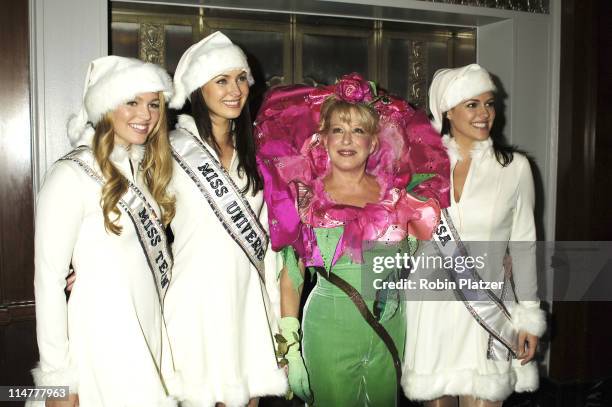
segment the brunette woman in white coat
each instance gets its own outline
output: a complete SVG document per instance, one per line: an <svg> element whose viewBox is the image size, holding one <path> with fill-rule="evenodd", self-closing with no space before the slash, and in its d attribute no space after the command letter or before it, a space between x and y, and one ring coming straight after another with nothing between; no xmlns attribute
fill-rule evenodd
<svg viewBox="0 0 612 407"><path fill-rule="evenodd" d="M75 150L54 164L47 174L37 201L35 247L35 288L37 331L40 361L32 373L36 385L69 387L70 398L65 401L46 400L46 407L80 405L84 407L121 406L166 406L175 404L168 394L167 386L174 370L162 315L163 292L169 284L171 260L162 233L176 211L174 199L167 191L172 169L165 118L165 100L173 95L170 78L160 67L133 59L109 56L94 60L88 68L82 109L69 120L68 135ZM64 290L71 263L79 273L67 302ZM157 262L157 267L150 267L150 261Z"/></svg>
<svg viewBox="0 0 612 407"><path fill-rule="evenodd" d="M219 31L189 48L181 58L174 77L175 91L170 107L181 108L188 98L191 106L190 114L179 116L177 128L170 135L175 165L171 186L177 202L176 215L171 225L175 238L173 245L175 264L165 310L176 362L184 381L184 406L207 406L224 405L229 407L255 405L259 396L284 394L287 386L284 371L277 367L273 335L277 330L274 310L279 308L279 292L272 289L276 281L275 255L267 246L267 215L262 196L262 181L256 167L254 141L251 134L252 124L248 110L249 86L254 82L244 53Z"/></svg>
<svg viewBox="0 0 612 407"><path fill-rule="evenodd" d="M534 391L538 386L537 366L533 360L538 340L545 330L544 314L539 308L534 247L536 237L533 213L534 203L534 187L529 163L525 156L500 145L491 138L490 132L495 119L495 87L488 73L480 66L473 64L462 68L440 70L435 74L430 90L430 106L434 127L441 132L451 160L451 204L448 213L461 240L465 242L486 241L501 247L501 255L494 260L488 259L493 270L504 271L503 258L507 246L512 263L512 274L517 290L517 302L508 306L511 316L508 321L514 332L515 358L496 358L491 356L491 335L477 321L462 301L438 302L434 301L408 302L408 332L402 388L410 399L424 401L426 407L467 406L499 406L514 391Z"/></svg>

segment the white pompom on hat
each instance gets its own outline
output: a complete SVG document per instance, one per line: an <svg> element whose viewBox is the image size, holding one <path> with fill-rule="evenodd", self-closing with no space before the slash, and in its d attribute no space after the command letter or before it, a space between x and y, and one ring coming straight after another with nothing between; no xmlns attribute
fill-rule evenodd
<svg viewBox="0 0 612 407"><path fill-rule="evenodd" d="M478 64L471 64L463 67L451 69L441 69L436 72L429 90L429 103L430 111L433 116L432 126L439 132L442 130L443 114L464 101L483 93L497 90L488 72Z"/></svg>
<svg viewBox="0 0 612 407"><path fill-rule="evenodd" d="M182 56L178 64L174 77L175 94L169 104L170 108L180 109L193 91L202 86L215 77L226 72L237 69L242 69L246 72L249 85L253 84L254 80L244 52L237 46L232 43L230 39L221 32L217 31L191 46Z"/></svg>
<svg viewBox="0 0 612 407"><path fill-rule="evenodd" d="M151 92L162 92L168 101L173 95L172 80L164 69L154 64L146 63L136 59L114 56L106 56L94 60L90 63L85 81L83 96L83 104L78 113L71 116L68 122L68 134L71 144L75 147L81 145L91 145L94 133L94 127L106 113L112 111L118 106L134 98L137 94Z"/></svg>

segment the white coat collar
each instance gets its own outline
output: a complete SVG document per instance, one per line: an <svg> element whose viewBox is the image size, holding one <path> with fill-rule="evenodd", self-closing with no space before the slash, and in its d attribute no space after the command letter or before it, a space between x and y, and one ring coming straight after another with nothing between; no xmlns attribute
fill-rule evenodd
<svg viewBox="0 0 612 407"><path fill-rule="evenodd" d="M192 116L186 114L178 115L178 121L176 125L176 129L182 129L201 139L202 136L199 133L195 120ZM203 143L210 153L218 160L219 158L217 152L206 142Z"/></svg>
<svg viewBox="0 0 612 407"><path fill-rule="evenodd" d="M194 119L191 115L183 114L178 116L178 122L176 126L177 129L183 128L194 135L199 135L198 129Z"/></svg>
<svg viewBox="0 0 612 407"><path fill-rule="evenodd" d="M138 166L144 157L145 151L145 145L131 145L129 149L119 144L115 144L112 152L109 157L112 162L116 164L123 164L128 158L136 166ZM83 145L93 149L93 137L95 133L95 129L91 128L87 130L75 145Z"/></svg>
<svg viewBox="0 0 612 407"><path fill-rule="evenodd" d="M145 149L145 145L131 145L128 149L124 146L119 144L115 144L113 151L110 156L110 160L116 163L122 163L129 159L134 165L138 166L144 157Z"/></svg>
<svg viewBox="0 0 612 407"><path fill-rule="evenodd" d="M471 149L470 154L472 160L478 160L484 157L493 153L492 147L493 143L491 137L490 137L485 140L474 142ZM451 161L451 165L454 165L457 161L461 161L462 157L460 153L459 147L456 142L453 138L446 134L445 134L442 139L443 144L446 148L448 154Z"/></svg>
<svg viewBox="0 0 612 407"><path fill-rule="evenodd" d="M178 121L176 125L176 129L183 129L196 136L200 137L195 120L192 116L186 114L178 115ZM208 143L204 141L204 144L211 154L219 161L219 156L212 146ZM234 155L232 159L232 163L229 168L233 168L236 164L234 163L236 160L236 153L234 150Z"/></svg>

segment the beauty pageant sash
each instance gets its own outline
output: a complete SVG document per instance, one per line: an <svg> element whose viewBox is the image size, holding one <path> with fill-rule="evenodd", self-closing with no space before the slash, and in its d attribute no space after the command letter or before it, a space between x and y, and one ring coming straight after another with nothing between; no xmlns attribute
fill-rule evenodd
<svg viewBox="0 0 612 407"><path fill-rule="evenodd" d="M452 267L446 268L446 270L455 283L455 293L461 299L468 310L474 318L490 335L488 343L487 358L495 360L507 360L518 355L517 343L518 333L512 323L510 313L503 302L515 302L514 290L507 288L513 286L510 274L505 271L501 298L497 297L490 289L472 288L472 286L481 287L482 278L474 268L467 267L463 272L459 273ZM459 257L466 258L469 254L452 222L451 218L446 209L441 211L441 220L433 235L436 251L444 258L451 257L455 259ZM460 279L467 279L477 284L459 284Z"/></svg>
<svg viewBox="0 0 612 407"><path fill-rule="evenodd" d="M134 227L144 254L155 281L158 295L162 306L169 283L173 261L163 225L145 196L131 181L128 179L128 189L118 202L119 207L128 215ZM101 175L91 167L95 160L91 148L80 146L59 160L74 163L102 187L105 182Z"/></svg>
<svg viewBox="0 0 612 407"><path fill-rule="evenodd" d="M184 128L180 128L170 134L171 151L174 158L180 166L194 182L227 232L247 256L258 272L262 280L265 282L264 259L268 243L268 236L248 203L238 188L225 170L209 151L200 139Z"/></svg>

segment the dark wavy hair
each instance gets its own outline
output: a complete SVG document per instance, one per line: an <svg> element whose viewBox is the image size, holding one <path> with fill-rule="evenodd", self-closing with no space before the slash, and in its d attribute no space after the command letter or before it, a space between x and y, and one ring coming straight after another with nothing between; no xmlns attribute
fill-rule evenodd
<svg viewBox="0 0 612 407"><path fill-rule="evenodd" d="M514 153L518 151L515 147L506 144L498 137L491 135L491 137L493 144L492 146L497 160L499 164L503 167L508 166L512 162L514 157ZM450 129L450 122L447 116L447 111L443 115L443 122L442 126L441 135L449 134L452 138L452 135Z"/></svg>
<svg viewBox="0 0 612 407"><path fill-rule="evenodd" d="M256 150L255 144L252 132L252 124L248 99L238 118L233 121L235 128L235 147L238 157L238 174L247 176L247 182L244 188L241 192L244 194L250 190L254 196L258 191L263 190L263 181L257 169L255 154ZM198 88L191 93L191 114L195 121L200 136L203 140L211 145L215 151L219 154L220 148L213 136L209 110L205 102L201 89Z"/></svg>

